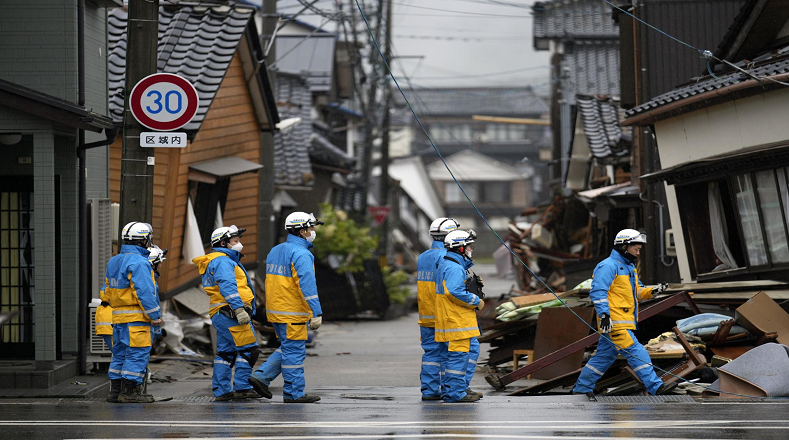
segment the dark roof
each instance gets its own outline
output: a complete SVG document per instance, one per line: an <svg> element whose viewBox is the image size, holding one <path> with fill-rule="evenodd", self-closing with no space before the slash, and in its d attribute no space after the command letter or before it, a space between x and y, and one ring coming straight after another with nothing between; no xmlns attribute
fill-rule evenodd
<svg viewBox="0 0 789 440"><path fill-rule="evenodd" d="M25 87L0 79L0 105L9 107L74 128L87 130L99 133L103 130L116 128L113 122L109 117L92 112L83 107L71 102Z"/></svg>
<svg viewBox="0 0 789 440"><path fill-rule="evenodd" d="M323 136L317 133L313 133L312 136L309 152L310 159L314 164L327 166L351 171L356 163L356 159L348 155L340 148L336 146Z"/></svg>
<svg viewBox="0 0 789 440"><path fill-rule="evenodd" d="M281 186L312 186L313 182L309 151L311 142L312 128L311 119L312 95L306 77L299 75L282 72L276 72L276 98L280 111L280 119L301 118L301 122L285 132L279 132L274 135L274 166L275 184Z"/></svg>
<svg viewBox="0 0 789 440"><path fill-rule="evenodd" d="M226 11L215 9L199 9L189 6L175 7L160 7L157 72L177 74L189 80L196 88L201 101L196 116L183 129L189 132L196 132L200 127L220 86L252 15L252 10L248 8L232 8ZM109 107L113 120L120 123L123 117L124 102L122 92L125 86L126 48L126 32L128 13L120 8L108 12L107 26L109 33L108 77L110 102Z"/></svg>
<svg viewBox="0 0 789 440"><path fill-rule="evenodd" d="M748 81L753 81L754 85L761 85L766 87L777 86L776 84L766 81L756 81L751 75L758 77L789 73L789 46L777 52L770 60L751 66L744 62L736 63L749 74L735 71L725 74L716 75L716 77L706 76L694 82L658 96L643 104L626 111L627 118L633 118L648 112L656 110L669 104L680 102L686 99L708 92ZM702 105L710 105L712 101L708 100Z"/></svg>
<svg viewBox="0 0 789 440"><path fill-rule="evenodd" d="M632 138L629 129L625 132L619 124L620 120L620 110L617 102L609 97L584 96L580 95L576 98L578 113L591 154L599 159L628 156Z"/></svg>
<svg viewBox="0 0 789 440"><path fill-rule="evenodd" d="M236 156L229 156L223 158L202 162L190 165L189 168L215 177L227 177L250 172L254 172L262 168L262 165Z"/></svg>
<svg viewBox="0 0 789 440"><path fill-rule="evenodd" d="M742 6L715 53L715 57L731 61L738 61L744 59L751 59L768 47L774 41L789 17L789 0L748 0ZM712 60L713 65L718 62Z"/></svg>
<svg viewBox="0 0 789 440"><path fill-rule="evenodd" d="M576 94L591 94L620 95L620 46L617 40L591 40L589 41L579 41L565 48L564 64L570 79L567 83L565 95L572 104Z"/></svg>
<svg viewBox="0 0 789 440"><path fill-rule="evenodd" d="M537 2L532 6L533 16L533 32L536 47L541 39L548 39L569 38L573 39L586 38L606 38L619 39L619 32L611 14L611 7L599 0L556 0L545 2Z"/></svg>
<svg viewBox="0 0 789 440"><path fill-rule="evenodd" d="M512 88L427 88L409 89L404 92L420 116L448 116L469 117L474 115L497 116L537 116L550 112L546 99L538 95L530 87ZM393 97L395 104L401 108L406 105L401 95L397 92Z"/></svg>

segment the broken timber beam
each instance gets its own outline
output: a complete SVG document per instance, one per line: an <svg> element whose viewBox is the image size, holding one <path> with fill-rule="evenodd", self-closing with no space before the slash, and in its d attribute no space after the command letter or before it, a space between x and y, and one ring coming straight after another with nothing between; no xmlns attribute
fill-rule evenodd
<svg viewBox="0 0 789 440"><path fill-rule="evenodd" d="M535 360L531 363L506 375L490 374L485 377L486 381L498 391L503 390L508 384L525 377L578 351L586 348L598 342L600 335L599 333L594 333L543 357ZM638 314L638 321L640 322L665 311L674 306L683 302L687 303L695 315L701 313L688 292L680 292L665 299L651 306L646 308Z"/></svg>

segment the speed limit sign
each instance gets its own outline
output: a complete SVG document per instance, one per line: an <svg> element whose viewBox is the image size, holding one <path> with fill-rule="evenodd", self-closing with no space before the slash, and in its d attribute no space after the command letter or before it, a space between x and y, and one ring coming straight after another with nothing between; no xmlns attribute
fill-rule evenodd
<svg viewBox="0 0 789 440"><path fill-rule="evenodd" d="M182 127L191 121L197 112L199 103L199 98L196 90L190 82L178 75L166 73L156 73L148 76L139 81L133 88L129 98L130 109L136 120L146 127L158 131L171 131Z"/></svg>

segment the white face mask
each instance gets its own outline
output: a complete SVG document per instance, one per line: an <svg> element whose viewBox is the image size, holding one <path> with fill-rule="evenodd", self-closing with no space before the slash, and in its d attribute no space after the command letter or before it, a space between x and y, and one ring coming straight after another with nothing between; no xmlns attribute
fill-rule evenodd
<svg viewBox="0 0 789 440"><path fill-rule="evenodd" d="M314 230L312 231L311 231L310 235L304 238L309 242L313 242L315 240L316 236L316 232Z"/></svg>
<svg viewBox="0 0 789 440"><path fill-rule="evenodd" d="M465 253L466 257L470 259L472 258L473 250L469 248L467 248Z"/></svg>
<svg viewBox="0 0 789 440"><path fill-rule="evenodd" d="M231 245L230 249L240 252L242 251L243 247L243 246L240 242L233 245Z"/></svg>

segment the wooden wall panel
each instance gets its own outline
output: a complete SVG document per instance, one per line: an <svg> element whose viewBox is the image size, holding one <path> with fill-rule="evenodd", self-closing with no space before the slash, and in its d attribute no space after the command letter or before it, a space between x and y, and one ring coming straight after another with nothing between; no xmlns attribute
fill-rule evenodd
<svg viewBox="0 0 789 440"><path fill-rule="evenodd" d="M169 249L167 260L160 269L162 276L160 284L164 292L181 286L199 276L196 267L182 258L181 251L184 233L189 186L188 175L190 165L229 156L236 156L259 163L260 133L254 109L238 55L233 60L201 127L194 140L176 153L169 149L156 149L154 172L154 218L155 240L160 247ZM247 229L242 240L244 247L244 263L249 264L257 260L257 209L259 173L251 173L232 177L223 218L226 225L234 224ZM119 203L122 145L119 139L110 147L110 191L113 202ZM166 233L162 229L166 223L169 229ZM168 187L175 184L175 188Z"/></svg>

